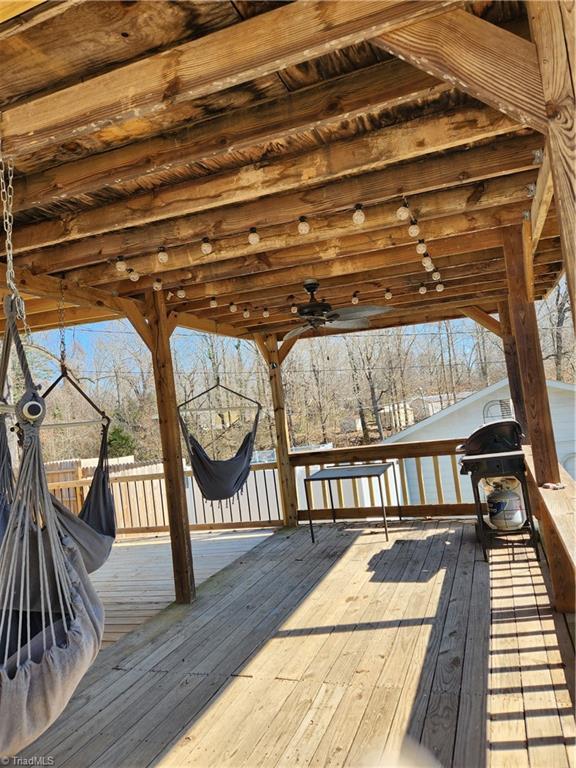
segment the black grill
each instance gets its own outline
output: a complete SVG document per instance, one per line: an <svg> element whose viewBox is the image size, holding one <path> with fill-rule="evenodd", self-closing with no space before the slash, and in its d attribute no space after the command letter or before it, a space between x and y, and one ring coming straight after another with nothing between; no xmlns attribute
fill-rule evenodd
<svg viewBox="0 0 576 768"><path fill-rule="evenodd" d="M488 560L486 545L488 536L509 535L512 531L503 532L494 530L485 524L483 510L478 487L479 482L485 478L504 477L516 477L521 485L526 516L526 526L519 531L528 530L538 560L539 556L536 532L530 506L524 453L522 449L522 430L520 425L515 419L506 419L483 425L472 433L468 439L458 448L458 452L463 454L460 461L462 475L469 474L471 478L477 515L477 535L482 547L485 559Z"/></svg>

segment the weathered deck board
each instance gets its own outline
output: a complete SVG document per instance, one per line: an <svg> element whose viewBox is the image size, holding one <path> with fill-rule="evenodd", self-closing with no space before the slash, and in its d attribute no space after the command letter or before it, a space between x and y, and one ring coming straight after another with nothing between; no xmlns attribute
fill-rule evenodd
<svg viewBox="0 0 576 768"><path fill-rule="evenodd" d="M564 667L573 649L564 621L551 613L544 570L522 546L493 548L489 565L483 561L471 523L439 519L432 522L392 522L388 543L380 526L357 523L318 526L318 545L312 545L306 529L279 532L201 585L194 606L172 606L103 651L62 717L26 754L51 754L55 765L71 768L163 767L378 766L407 747L408 740L421 743L444 767L569 765L569 745L576 732L569 692L571 680Z"/></svg>
<svg viewBox="0 0 576 768"><path fill-rule="evenodd" d="M123 538L117 541L107 563L90 577L105 605L106 617L104 646L114 643L125 634L132 631L174 601L174 584L173 580L170 541L168 535ZM191 533L196 583L200 584L244 554L270 535L272 531L265 529L250 530L197 532Z"/></svg>

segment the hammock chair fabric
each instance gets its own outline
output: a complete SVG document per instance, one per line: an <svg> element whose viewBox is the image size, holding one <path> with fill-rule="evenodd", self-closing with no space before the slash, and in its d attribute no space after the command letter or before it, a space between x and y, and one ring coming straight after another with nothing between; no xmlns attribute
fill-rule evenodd
<svg viewBox="0 0 576 768"><path fill-rule="evenodd" d="M5 313L24 376L26 389L16 408L17 419L22 432L22 454L5 533L0 549L0 756L12 756L36 739L61 713L81 679L93 662L100 648L104 626L103 606L90 583L80 550L62 524L49 491L42 458L39 430L45 411L45 406L34 385L16 328L11 299L5 302Z"/></svg>
<svg viewBox="0 0 576 768"><path fill-rule="evenodd" d="M215 460L208 456L204 448L188 430L182 418L181 423L185 441L187 447L194 476L204 498L211 501L218 501L230 498L240 491L244 485L249 475L252 456L259 418L259 409L255 417L252 430L246 434L238 450L234 456L226 460Z"/></svg>

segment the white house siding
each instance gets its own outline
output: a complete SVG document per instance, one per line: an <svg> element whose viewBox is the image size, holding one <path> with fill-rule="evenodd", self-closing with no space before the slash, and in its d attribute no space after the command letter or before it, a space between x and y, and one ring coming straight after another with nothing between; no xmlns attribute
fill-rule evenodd
<svg viewBox="0 0 576 768"><path fill-rule="evenodd" d="M492 400L509 399L510 395L507 381L501 381L446 409L442 412L401 432L389 439L385 443L404 442L415 442L448 438L465 438L483 423L483 407ZM548 391L559 461L574 476L576 453L575 437L576 387L556 382L548 382ZM440 464L445 503L456 502L451 464L449 458L441 458ZM437 498L435 481L432 459L424 459L422 463L427 503L437 503ZM410 460L406 463L408 487L411 503L419 503L419 496L415 462ZM469 477L461 476L462 497L464 501L472 501L471 485Z"/></svg>

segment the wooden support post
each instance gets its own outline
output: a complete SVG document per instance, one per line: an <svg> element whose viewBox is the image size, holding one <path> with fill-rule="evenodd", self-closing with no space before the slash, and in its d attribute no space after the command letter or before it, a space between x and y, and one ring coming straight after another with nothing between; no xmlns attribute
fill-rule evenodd
<svg viewBox="0 0 576 768"><path fill-rule="evenodd" d="M523 432L526 437L528 436L528 430L521 376L519 367L515 340L512 329L508 304L505 300L498 305L502 342L511 397L514 408L515 417L522 427Z"/></svg>
<svg viewBox="0 0 576 768"><path fill-rule="evenodd" d="M532 282L530 278L530 265L532 258L531 244L528 227L519 225L503 229L503 243L508 285L508 303L512 331L516 342L517 357L524 398L526 422L534 459L535 472L538 485L560 482L560 476L539 336L535 307L532 297Z"/></svg>
<svg viewBox="0 0 576 768"><path fill-rule="evenodd" d="M559 222L564 262L573 318L576 325L576 124L574 119L576 86L573 57L574 33L573 4L572 10L568 10L570 3L563 4L557 0L530 0L527 4L531 35L536 47L544 95L546 113L548 120L548 137L546 151L549 155L554 191L555 204Z"/></svg>
<svg viewBox="0 0 576 768"><path fill-rule="evenodd" d="M150 332L150 350L152 354L163 460L166 494L172 553L176 600L180 603L190 603L194 599L195 590L182 450L177 409L177 401L170 341L170 328L164 294L160 292L153 292L148 316Z"/></svg>
<svg viewBox="0 0 576 768"><path fill-rule="evenodd" d="M264 345L258 344L268 364L275 422L277 462L282 504L284 524L291 527L298 524L298 508L295 475L295 471L289 462L290 446L285 407L285 403L277 336L267 336L264 341Z"/></svg>

